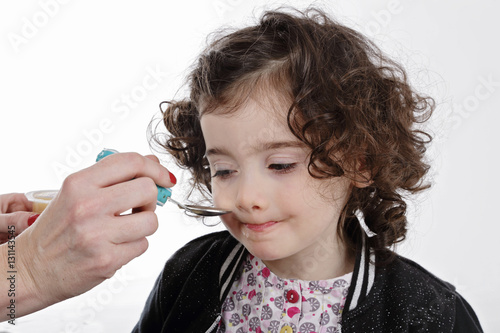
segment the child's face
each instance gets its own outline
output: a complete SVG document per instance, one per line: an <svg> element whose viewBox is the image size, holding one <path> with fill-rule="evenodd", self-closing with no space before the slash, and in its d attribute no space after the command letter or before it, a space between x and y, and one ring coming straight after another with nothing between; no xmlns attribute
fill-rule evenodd
<svg viewBox="0 0 500 333"><path fill-rule="evenodd" d="M232 235L237 239L254 255L262 259L267 264L284 260L288 265L309 259L317 252L318 244L327 245L331 251L325 255L323 250L321 260L336 260L338 247L332 246L337 244L336 229L340 213L347 200L350 184L346 178L340 177L328 180L318 180L309 175L307 167L309 149L302 144L290 131L286 123L286 111L280 113L271 108L263 108L264 104L250 100L235 112L228 115L213 113L202 115L201 125L206 145L212 180L212 192L215 206L230 210L233 212L222 216L222 220Z"/></svg>

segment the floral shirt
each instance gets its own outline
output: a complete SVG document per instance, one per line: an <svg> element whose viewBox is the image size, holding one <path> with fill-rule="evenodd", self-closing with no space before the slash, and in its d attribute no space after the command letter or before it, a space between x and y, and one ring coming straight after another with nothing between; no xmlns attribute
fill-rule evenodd
<svg viewBox="0 0 500 333"><path fill-rule="evenodd" d="M341 315L352 276L352 272L340 277L328 280L314 281L307 281L287 279L282 279L272 273L261 260L249 254L243 268L241 275L235 280L223 305L221 321L217 333L230 332L241 333L245 332L298 333L327 333L340 332L341 324Z"/></svg>

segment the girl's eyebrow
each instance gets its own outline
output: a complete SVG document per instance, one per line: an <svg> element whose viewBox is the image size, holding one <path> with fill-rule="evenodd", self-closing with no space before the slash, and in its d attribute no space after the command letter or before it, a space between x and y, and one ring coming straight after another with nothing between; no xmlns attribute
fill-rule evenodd
<svg viewBox="0 0 500 333"><path fill-rule="evenodd" d="M285 148L305 148L306 146L305 144L299 141L294 141L290 141L270 142L264 142L259 144L255 146L250 148L250 153L254 153ZM232 155L226 148L219 147L215 147L207 150L205 156L207 157L217 155Z"/></svg>

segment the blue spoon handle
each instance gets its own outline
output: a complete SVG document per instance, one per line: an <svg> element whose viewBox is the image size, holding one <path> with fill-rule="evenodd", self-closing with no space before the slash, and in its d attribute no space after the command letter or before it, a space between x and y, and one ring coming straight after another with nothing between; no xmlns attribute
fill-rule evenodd
<svg viewBox="0 0 500 333"><path fill-rule="evenodd" d="M166 202L168 198L172 195L172 190L171 190L167 188L156 185L158 189L157 201L157 205L159 206L163 206ZM98 155L96 159L96 163L97 162L108 156L119 152L113 149L103 149Z"/></svg>

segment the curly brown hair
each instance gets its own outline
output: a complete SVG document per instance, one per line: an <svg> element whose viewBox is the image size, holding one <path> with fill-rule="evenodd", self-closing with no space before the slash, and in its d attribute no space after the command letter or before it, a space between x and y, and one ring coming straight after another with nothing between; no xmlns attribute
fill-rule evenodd
<svg viewBox="0 0 500 333"><path fill-rule="evenodd" d="M179 101L167 102L167 108L163 111L163 120L168 132L166 140L159 142L175 159L178 165L189 170L193 176L193 187L211 193L210 176L205 156L205 145L200 125L200 116L224 108L230 113L259 87L267 86L290 101L287 118L289 128L295 136L311 149L308 167L311 177L326 178L346 176L365 185L353 188L338 225L338 233L348 247L354 248L360 240L362 230L354 217L357 210L363 213L366 225L377 235L368 239L369 245L378 253L388 253L387 249L405 238L407 227L405 195L420 191L430 186L422 181L429 168L424 159L427 144L431 141L431 136L419 129L417 125L427 120L434 109L434 99L419 94L411 87L405 71L401 65L390 59L375 45L362 34L335 21L321 10L312 8L302 12L296 11L292 13L282 9L264 13L257 25L241 29L216 38L202 54L188 78L190 97Z"/></svg>

